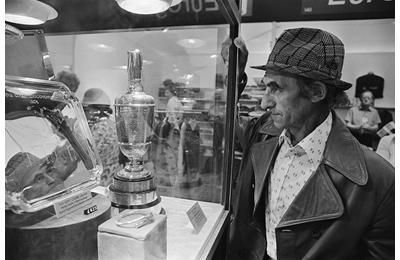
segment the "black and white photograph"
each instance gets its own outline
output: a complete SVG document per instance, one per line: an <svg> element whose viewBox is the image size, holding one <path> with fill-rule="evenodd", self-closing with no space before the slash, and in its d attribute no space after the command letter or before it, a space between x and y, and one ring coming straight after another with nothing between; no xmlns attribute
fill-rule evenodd
<svg viewBox="0 0 400 260"><path fill-rule="evenodd" d="M12 260L351 260L395 260L395 168L396 72L395 0L4 0L5 33L4 40L4 140L4 230L1 259Z"/></svg>

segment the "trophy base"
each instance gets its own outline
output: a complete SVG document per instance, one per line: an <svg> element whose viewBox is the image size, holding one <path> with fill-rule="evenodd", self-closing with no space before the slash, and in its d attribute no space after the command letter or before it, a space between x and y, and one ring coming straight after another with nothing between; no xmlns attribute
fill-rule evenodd
<svg viewBox="0 0 400 260"><path fill-rule="evenodd" d="M161 198L159 196L155 201L148 203L140 205L130 205L118 204L114 202L111 202L111 206L116 208L125 209L145 209L150 208L157 205L161 202Z"/></svg>
<svg viewBox="0 0 400 260"><path fill-rule="evenodd" d="M142 178L134 179L129 179L121 177L116 174L113 178L113 183L108 187L109 191L109 197L111 201L112 206L115 207L125 209L142 209L152 207L158 204L161 200L156 191L156 187L154 177L150 175L146 177Z"/></svg>
<svg viewBox="0 0 400 260"><path fill-rule="evenodd" d="M152 175L143 178L133 179L128 179L115 175L113 178L113 188L117 191L124 192L128 192L139 193L156 189L155 179Z"/></svg>

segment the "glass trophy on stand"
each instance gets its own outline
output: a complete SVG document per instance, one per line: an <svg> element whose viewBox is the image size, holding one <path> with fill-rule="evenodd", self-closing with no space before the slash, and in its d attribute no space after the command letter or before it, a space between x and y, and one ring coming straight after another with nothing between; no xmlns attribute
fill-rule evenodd
<svg viewBox="0 0 400 260"><path fill-rule="evenodd" d="M154 98L144 93L141 81L142 75L142 55L140 50L128 51L128 74L129 88L127 92L115 100L115 109L116 125L119 145L122 152L129 160L125 168L113 175L113 183L109 186L110 196L112 206L121 209L133 209L133 211L128 211L116 222L122 225L126 224L141 225L141 222L146 222L150 219L149 210L145 214L139 213L147 211L141 209L148 209L156 206L161 200L156 191L156 186L154 177L151 172L145 169L143 165L143 157L151 143L152 127L154 119L154 111L155 105ZM138 215L135 219L135 214Z"/></svg>

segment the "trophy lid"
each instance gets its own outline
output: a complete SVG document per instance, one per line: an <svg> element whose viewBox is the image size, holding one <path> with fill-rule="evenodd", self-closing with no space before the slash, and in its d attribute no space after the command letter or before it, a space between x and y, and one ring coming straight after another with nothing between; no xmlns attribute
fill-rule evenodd
<svg viewBox="0 0 400 260"><path fill-rule="evenodd" d="M143 86L141 82L142 78L142 67L143 63L142 54L140 50L136 49L132 51L128 51L127 56L128 54L128 64L127 68L129 88L127 93L115 99L115 106L147 106L151 107L156 105L153 97L144 93L143 90Z"/></svg>

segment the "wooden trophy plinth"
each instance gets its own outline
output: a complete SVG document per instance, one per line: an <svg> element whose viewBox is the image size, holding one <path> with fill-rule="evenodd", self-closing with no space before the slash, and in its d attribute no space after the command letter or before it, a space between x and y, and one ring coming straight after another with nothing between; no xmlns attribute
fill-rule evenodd
<svg viewBox="0 0 400 260"><path fill-rule="evenodd" d="M105 196L99 195L94 195L92 204L81 208L65 216L58 218L55 215L54 207L50 207L41 211L33 213L15 214L9 211L5 213L6 231L5 241L6 249L6 259L75 259L98 259L97 238L97 234L98 226L109 219L111 217L110 202Z"/></svg>

